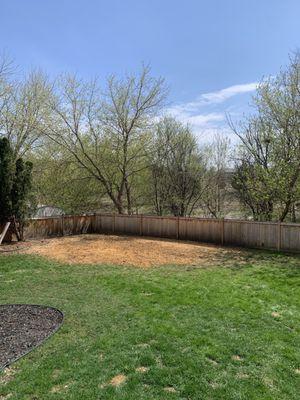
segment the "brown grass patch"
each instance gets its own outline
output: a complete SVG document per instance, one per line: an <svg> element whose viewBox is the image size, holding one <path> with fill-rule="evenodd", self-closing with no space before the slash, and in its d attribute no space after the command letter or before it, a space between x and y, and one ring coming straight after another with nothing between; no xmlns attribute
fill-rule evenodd
<svg viewBox="0 0 300 400"><path fill-rule="evenodd" d="M126 265L140 267L148 267L162 265L181 265L206 266L216 264L222 257L229 253L233 253L233 250L221 248L213 245L205 245L197 243L172 240L141 237L119 236L113 235L88 234L82 235L51 239L47 239L42 241L33 241L22 251L23 253L40 255L61 262L73 264L105 264Z"/></svg>
<svg viewBox="0 0 300 400"><path fill-rule="evenodd" d="M110 382L108 383L111 385L117 387L124 383L125 383L126 379L126 376L122 374L120 374L112 378Z"/></svg>
<svg viewBox="0 0 300 400"><path fill-rule="evenodd" d="M249 377L249 375L245 373L240 372L238 373L237 374L237 378L242 380L243 379L248 379Z"/></svg>
<svg viewBox="0 0 300 400"><path fill-rule="evenodd" d="M142 366L137 368L136 367L136 372L143 373L145 373L149 371L149 368L147 367Z"/></svg>
<svg viewBox="0 0 300 400"><path fill-rule="evenodd" d="M68 389L69 385L70 384L67 384L63 385L57 385L52 387L50 392L53 393L59 393L64 391Z"/></svg>
<svg viewBox="0 0 300 400"><path fill-rule="evenodd" d="M232 358L232 360L237 361L243 361L243 358L239 355L233 355Z"/></svg>
<svg viewBox="0 0 300 400"><path fill-rule="evenodd" d="M177 392L175 388L173 387L165 387L164 390L166 392L172 393L176 393Z"/></svg>
<svg viewBox="0 0 300 400"><path fill-rule="evenodd" d="M6 395L0 395L0 400L7 400L11 398L12 397L12 393L10 393Z"/></svg>
<svg viewBox="0 0 300 400"><path fill-rule="evenodd" d="M207 358L207 359L211 364L216 366L217 365L219 364L216 360L211 358Z"/></svg>
<svg viewBox="0 0 300 400"><path fill-rule="evenodd" d="M119 374L114 377L108 382L101 385L100 386L101 390L102 389L110 385L111 386L115 387L119 387L120 386L126 382L127 378L124 374Z"/></svg>
<svg viewBox="0 0 300 400"><path fill-rule="evenodd" d="M13 380L15 373L16 375L16 370L12 367L7 367L9 368L5 368L2 372L2 375L0 375L0 384L4 385Z"/></svg>
<svg viewBox="0 0 300 400"><path fill-rule="evenodd" d="M277 318L278 318L282 315L278 312L272 312L271 316L272 314L272 317Z"/></svg>

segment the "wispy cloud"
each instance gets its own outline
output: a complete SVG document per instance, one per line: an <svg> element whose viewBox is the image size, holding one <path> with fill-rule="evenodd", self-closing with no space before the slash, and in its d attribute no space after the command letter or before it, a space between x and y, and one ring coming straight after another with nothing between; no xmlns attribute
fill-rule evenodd
<svg viewBox="0 0 300 400"><path fill-rule="evenodd" d="M251 83L241 84L235 85L216 91L202 94L193 101L172 106L169 110L173 113L191 113L197 111L201 107L209 105L219 104L224 102L229 99L240 94L249 93L255 91L258 86L258 82L253 82Z"/></svg>
<svg viewBox="0 0 300 400"><path fill-rule="evenodd" d="M251 83L241 84L230 86L230 87L213 92L202 94L199 99L202 104L216 104L221 103L234 96L255 91L258 85L258 82L255 82Z"/></svg>
<svg viewBox="0 0 300 400"><path fill-rule="evenodd" d="M191 125L197 130L199 129L197 128L205 127L210 124L220 122L224 120L225 116L223 112L215 112L199 114L192 115L188 113L184 112L174 113L175 112L167 114L171 114L180 120L184 123L187 123Z"/></svg>
<svg viewBox="0 0 300 400"><path fill-rule="evenodd" d="M223 105L226 101L238 95L246 94L255 91L258 85L258 82L251 82L253 83L239 84L235 85L216 91L202 94L192 101L174 105L165 110L167 114L175 117L185 123L189 123L194 129L196 133L212 132L218 130L223 125L224 128L226 117L226 112L228 111L225 104ZM204 108L208 106L212 107L214 111L206 112ZM229 131L226 127L225 131Z"/></svg>

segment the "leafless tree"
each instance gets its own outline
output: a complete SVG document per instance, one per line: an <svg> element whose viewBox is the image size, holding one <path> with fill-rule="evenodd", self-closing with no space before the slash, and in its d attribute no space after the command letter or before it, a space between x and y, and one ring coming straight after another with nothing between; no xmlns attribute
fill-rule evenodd
<svg viewBox="0 0 300 400"><path fill-rule="evenodd" d="M235 186L239 194L250 207L256 218L271 219L277 216L279 220L283 221L291 210L294 203L300 199L300 55L296 54L291 60L289 67L279 73L277 77L268 79L262 82L255 98L255 103L257 112L255 116L250 118L238 129L232 125L232 129L240 139L241 143L240 151L238 151Z"/></svg>
<svg viewBox="0 0 300 400"><path fill-rule="evenodd" d="M50 88L46 77L40 72L33 72L23 81L10 81L2 98L2 103L0 111L0 132L9 139L14 151L15 159L22 157L27 153L33 150L34 147L39 144L43 136L43 121L47 114L47 103L50 92Z"/></svg>
<svg viewBox="0 0 300 400"><path fill-rule="evenodd" d="M152 187L152 196L155 207L156 213L160 215L166 212L170 213L176 216L184 216L191 215L195 209L199 205L199 201L203 195L204 188L203 184L205 171L204 158L201 152L195 137L191 131L190 127L182 124L171 117L166 117L158 124L151 165L151 178L149 183Z"/></svg>
<svg viewBox="0 0 300 400"><path fill-rule="evenodd" d="M61 82L60 87L51 103L52 115L47 125L48 136L71 154L79 165L101 184L119 213L132 212L132 185L137 173L145 168L144 162L146 155L147 139L156 114L164 100L166 92L163 79L151 77L149 67L143 68L138 76L133 75L121 80L112 75L107 81L107 86L103 96L101 95L96 82L86 83L70 76L65 77Z"/></svg>
<svg viewBox="0 0 300 400"><path fill-rule="evenodd" d="M225 203L228 198L230 187L230 182L228 173L229 169L229 158L230 142L228 138L217 134L214 138L211 144L206 146L206 172L205 177L206 183L202 198L203 208L207 210L210 216L217 218L224 217L225 211Z"/></svg>

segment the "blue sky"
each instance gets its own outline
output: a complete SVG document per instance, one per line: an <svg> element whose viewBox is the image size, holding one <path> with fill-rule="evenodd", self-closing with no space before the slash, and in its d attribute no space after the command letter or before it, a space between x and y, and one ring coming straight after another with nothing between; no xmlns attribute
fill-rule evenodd
<svg viewBox="0 0 300 400"><path fill-rule="evenodd" d="M299 47L300 35L300 0L294 0L147 0L43 0L0 0L0 50L9 52L23 71L39 66L53 76L65 71L75 72L84 77L98 76L101 80L111 73L121 74L138 70L142 62L151 64L153 74L164 76L170 88L170 103L168 111L193 125L196 133L208 136L218 129L226 131L225 113L229 112L237 119L245 112L256 83L264 76L273 75L288 62L288 55Z"/></svg>

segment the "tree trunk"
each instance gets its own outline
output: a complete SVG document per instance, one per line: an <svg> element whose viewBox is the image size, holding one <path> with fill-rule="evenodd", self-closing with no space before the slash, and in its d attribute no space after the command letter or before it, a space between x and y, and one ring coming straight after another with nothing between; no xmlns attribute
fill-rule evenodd
<svg viewBox="0 0 300 400"><path fill-rule="evenodd" d="M124 214L124 210L122 198L123 194L119 191L117 198L111 191L107 192L107 193L112 201L115 207L118 212L118 214Z"/></svg>
<svg viewBox="0 0 300 400"><path fill-rule="evenodd" d="M288 201L286 203L283 211L279 218L280 222L283 222L285 219L290 210L291 203L292 202Z"/></svg>
<svg viewBox="0 0 300 400"><path fill-rule="evenodd" d="M296 221L296 214L295 203L292 204L291 213L291 221L295 223Z"/></svg>
<svg viewBox="0 0 300 400"><path fill-rule="evenodd" d="M115 205L116 209L117 207L118 214L124 214L124 208L122 203L116 202Z"/></svg>
<svg viewBox="0 0 300 400"><path fill-rule="evenodd" d="M15 217L13 217L12 220L13 231L15 234L17 238L17 241L21 241L23 240L22 235L21 229L20 228L20 224L18 223L17 222Z"/></svg>
<svg viewBox="0 0 300 400"><path fill-rule="evenodd" d="M127 181L126 179L125 186L127 201L127 211L128 215L131 215L132 214L132 210L131 193L130 186Z"/></svg>

